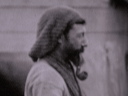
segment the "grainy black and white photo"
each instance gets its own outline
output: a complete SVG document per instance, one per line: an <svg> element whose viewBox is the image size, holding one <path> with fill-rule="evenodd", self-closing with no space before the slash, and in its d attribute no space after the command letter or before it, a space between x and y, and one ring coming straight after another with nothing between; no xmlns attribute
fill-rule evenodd
<svg viewBox="0 0 128 96"><path fill-rule="evenodd" d="M0 0L0 96L128 96L128 0Z"/></svg>

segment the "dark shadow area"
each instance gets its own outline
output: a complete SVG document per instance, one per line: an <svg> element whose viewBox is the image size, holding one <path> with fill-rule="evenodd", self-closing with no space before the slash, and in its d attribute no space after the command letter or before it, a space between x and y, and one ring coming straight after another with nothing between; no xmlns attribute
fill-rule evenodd
<svg viewBox="0 0 128 96"><path fill-rule="evenodd" d="M126 52L125 57L125 63L126 71L128 74L128 52Z"/></svg>
<svg viewBox="0 0 128 96"><path fill-rule="evenodd" d="M125 0L110 0L110 5L111 5L116 8L128 8L128 2Z"/></svg>
<svg viewBox="0 0 128 96"><path fill-rule="evenodd" d="M0 53L0 96L23 96L24 94L24 88L27 75L33 63L26 53Z"/></svg>
<svg viewBox="0 0 128 96"><path fill-rule="evenodd" d="M23 96L23 94L20 89L16 86L17 84L16 85L10 81L8 80L6 80L8 79L1 75L3 74L0 74L0 75L0 96Z"/></svg>

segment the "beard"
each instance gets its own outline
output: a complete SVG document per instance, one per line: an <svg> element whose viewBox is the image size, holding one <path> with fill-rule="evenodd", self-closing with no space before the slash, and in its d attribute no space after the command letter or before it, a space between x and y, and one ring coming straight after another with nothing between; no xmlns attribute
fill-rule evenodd
<svg viewBox="0 0 128 96"><path fill-rule="evenodd" d="M83 53L84 52L84 48L86 47L82 46L78 49L74 49L74 51L72 47L72 53L78 55Z"/></svg>
<svg viewBox="0 0 128 96"><path fill-rule="evenodd" d="M83 52L83 49L82 49L78 51L73 54L72 55L70 58L71 62L72 60L73 65L77 66L76 67L76 75L78 79L79 77L79 80L86 80L88 76L88 73L85 71L81 72L81 66L85 63L83 57L81 53Z"/></svg>
<svg viewBox="0 0 128 96"><path fill-rule="evenodd" d="M80 63L84 63L84 60L82 55L81 55L84 51L85 46L81 46L80 48L75 48L72 44L68 43L64 44L66 45L64 49L66 49L67 55L68 53L68 58L67 59L71 61L73 64L74 65L77 67L78 66L82 64Z"/></svg>
<svg viewBox="0 0 128 96"><path fill-rule="evenodd" d="M70 55L69 56L71 57L69 57L72 62L76 67L80 66L84 64L84 60L82 54L84 51L83 47L81 50L77 50L75 51Z"/></svg>

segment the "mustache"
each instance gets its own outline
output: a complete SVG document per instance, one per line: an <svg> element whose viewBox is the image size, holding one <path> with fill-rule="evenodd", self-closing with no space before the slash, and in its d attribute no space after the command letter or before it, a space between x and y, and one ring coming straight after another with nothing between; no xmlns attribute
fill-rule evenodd
<svg viewBox="0 0 128 96"><path fill-rule="evenodd" d="M72 54L72 56L70 56L70 59L76 67L81 65L84 64L85 61L84 60L82 55L80 54L82 53L77 52L79 53Z"/></svg>
<svg viewBox="0 0 128 96"><path fill-rule="evenodd" d="M77 55L79 53L83 53L85 49L86 46L87 48L87 45L84 45L83 47L82 45L80 49L76 51Z"/></svg>
<svg viewBox="0 0 128 96"><path fill-rule="evenodd" d="M81 46L80 52L84 52L84 46Z"/></svg>

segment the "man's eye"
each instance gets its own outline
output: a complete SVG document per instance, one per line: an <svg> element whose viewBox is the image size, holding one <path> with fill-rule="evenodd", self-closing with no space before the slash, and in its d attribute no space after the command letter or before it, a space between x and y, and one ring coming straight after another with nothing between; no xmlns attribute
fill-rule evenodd
<svg viewBox="0 0 128 96"><path fill-rule="evenodd" d="M80 33L79 35L78 33L78 38L84 37L85 34L84 33Z"/></svg>

